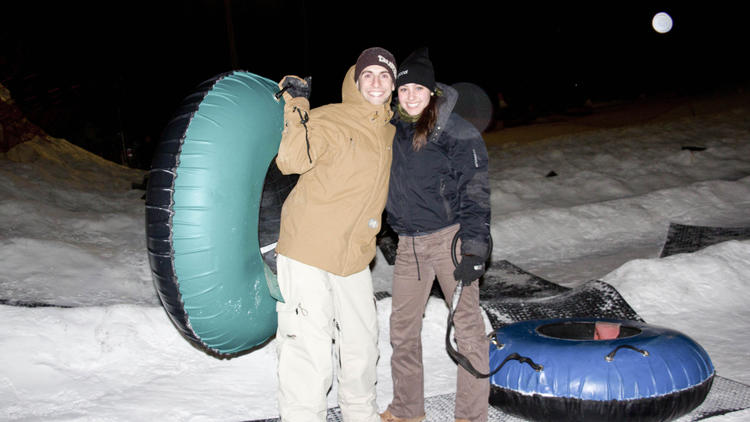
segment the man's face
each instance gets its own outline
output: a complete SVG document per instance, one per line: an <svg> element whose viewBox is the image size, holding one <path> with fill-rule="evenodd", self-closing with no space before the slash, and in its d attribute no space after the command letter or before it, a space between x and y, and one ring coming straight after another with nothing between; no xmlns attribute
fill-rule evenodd
<svg viewBox="0 0 750 422"><path fill-rule="evenodd" d="M363 69L357 82L358 89L365 99L370 103L374 105L380 105L385 103L394 89L394 83L390 71L383 67L378 65L370 65Z"/></svg>

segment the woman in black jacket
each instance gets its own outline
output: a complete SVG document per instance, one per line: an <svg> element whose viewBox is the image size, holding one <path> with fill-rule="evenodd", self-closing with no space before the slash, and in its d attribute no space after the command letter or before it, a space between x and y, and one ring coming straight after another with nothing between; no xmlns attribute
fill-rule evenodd
<svg viewBox="0 0 750 422"><path fill-rule="evenodd" d="M490 196L487 170L488 158L483 139L477 130L453 111L458 95L454 88L435 82L434 71L425 48L411 54L402 64L397 75L396 88L399 98L398 111L393 121L397 129L394 140L389 195L386 207L389 225L400 235L394 273L390 335L393 351L391 366L394 389L394 399L380 418L385 422L421 421L425 418L421 338L422 318L434 278L437 278L446 300L450 303L458 281L466 284L454 315L455 333L458 349L478 371L488 373L489 347L479 303L478 279L483 275L489 251ZM459 365L458 371L455 413L456 421L487 421L489 380L476 378ZM451 248L454 236L458 236L461 260L456 268L452 263Z"/></svg>

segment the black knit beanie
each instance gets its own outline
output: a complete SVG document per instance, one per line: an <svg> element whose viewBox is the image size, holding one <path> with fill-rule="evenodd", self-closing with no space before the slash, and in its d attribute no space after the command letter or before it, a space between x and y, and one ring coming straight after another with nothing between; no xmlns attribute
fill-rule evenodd
<svg viewBox="0 0 750 422"><path fill-rule="evenodd" d="M390 72L393 79L395 82L396 74L396 62L394 56L388 51L379 47L373 47L365 50L361 53L356 63L354 78L357 82L362 71L367 67L371 65L378 65L384 67Z"/></svg>
<svg viewBox="0 0 750 422"><path fill-rule="evenodd" d="M430 91L434 91L436 86L433 66L428 56L428 49L424 47L414 51L402 62L397 75L396 84L396 88L409 83L415 83L427 87Z"/></svg>

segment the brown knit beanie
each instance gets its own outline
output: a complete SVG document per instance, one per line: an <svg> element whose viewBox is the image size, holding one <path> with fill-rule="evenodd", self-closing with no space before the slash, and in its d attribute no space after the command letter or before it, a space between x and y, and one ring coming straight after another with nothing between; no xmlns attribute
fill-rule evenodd
<svg viewBox="0 0 750 422"><path fill-rule="evenodd" d="M356 63L354 77L357 82L362 71L367 67L371 65L378 65L387 69L391 74L392 79L395 84L397 70L395 58L389 51L379 47L373 47L365 50L361 53Z"/></svg>

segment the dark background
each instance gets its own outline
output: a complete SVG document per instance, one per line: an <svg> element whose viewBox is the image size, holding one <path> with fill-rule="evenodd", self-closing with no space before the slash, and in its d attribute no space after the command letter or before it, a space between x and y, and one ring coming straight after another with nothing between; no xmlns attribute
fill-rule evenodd
<svg viewBox="0 0 750 422"><path fill-rule="evenodd" d="M237 0L101 1L96 3L32 1L4 2L0 9L0 78L26 116L54 136L61 137L116 162L148 168L150 148L178 105L200 82L233 69L246 70L277 81L285 74L313 75L312 106L339 101L342 77L364 47L381 46L391 50L399 61L416 47L428 46L438 80L448 84L467 81L481 86L497 107L497 94L501 92L520 124L532 122L539 113L567 111L587 101L629 100L662 95L692 95L742 86L748 79L747 51L750 31L738 4L714 2L686 6L685 2L624 2L620 5L579 5L569 1L562 4L457 1L440 8L436 2L331 2L304 0ZM661 35L651 28L652 15L663 10L674 19L673 31ZM134 153L130 158L124 156L125 149Z"/></svg>

